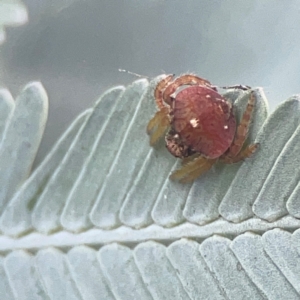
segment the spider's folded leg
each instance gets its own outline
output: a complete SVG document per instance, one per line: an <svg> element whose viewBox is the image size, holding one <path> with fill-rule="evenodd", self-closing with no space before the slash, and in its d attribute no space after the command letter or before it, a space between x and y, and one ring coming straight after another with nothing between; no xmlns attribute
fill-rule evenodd
<svg viewBox="0 0 300 300"><path fill-rule="evenodd" d="M237 130L234 140L227 153L226 153L221 157L220 161L230 164L231 163L235 163L240 161L251 156L255 152L259 145L257 144L249 144L246 148L242 149L245 141L247 137L255 105L256 99L254 92L252 91L249 98L247 106Z"/></svg>
<svg viewBox="0 0 300 300"><path fill-rule="evenodd" d="M234 157L225 156L219 160L222 162L228 164L236 163L252 156L259 146L258 142L254 144L251 144L241 151Z"/></svg>
<svg viewBox="0 0 300 300"><path fill-rule="evenodd" d="M181 168L175 171L171 174L170 179L175 180L177 180L182 183L185 183L193 181L197 178L204 173L209 170L216 161L216 159L209 159L202 157L204 156L200 156L182 166Z"/></svg>
<svg viewBox="0 0 300 300"><path fill-rule="evenodd" d="M256 100L256 98L254 93L253 90L250 94L250 95L246 109L243 115L240 123L238 127L237 128L236 134L231 146L230 146L228 151L224 156L225 159L234 159L234 157L238 156L241 151L242 148L247 137L253 113Z"/></svg>
<svg viewBox="0 0 300 300"><path fill-rule="evenodd" d="M201 155L198 153L194 153L196 154L193 154L184 158L183 158L181 163L183 166L191 162L195 159L199 157Z"/></svg>
<svg viewBox="0 0 300 300"><path fill-rule="evenodd" d="M149 122L147 126L147 132L150 136L150 145L152 146L162 137L163 137L170 125L170 121L168 115L169 111L168 107L164 107L164 108L157 112L154 116Z"/></svg>

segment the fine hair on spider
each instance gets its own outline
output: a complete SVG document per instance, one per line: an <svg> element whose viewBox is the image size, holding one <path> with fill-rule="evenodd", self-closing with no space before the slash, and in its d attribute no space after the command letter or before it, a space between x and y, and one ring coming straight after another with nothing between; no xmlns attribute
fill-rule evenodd
<svg viewBox="0 0 300 300"><path fill-rule="evenodd" d="M119 67L118 71L122 73L127 73L127 74L135 76L140 78L144 78L151 79L149 76L143 75L136 73L123 69L120 69Z"/></svg>

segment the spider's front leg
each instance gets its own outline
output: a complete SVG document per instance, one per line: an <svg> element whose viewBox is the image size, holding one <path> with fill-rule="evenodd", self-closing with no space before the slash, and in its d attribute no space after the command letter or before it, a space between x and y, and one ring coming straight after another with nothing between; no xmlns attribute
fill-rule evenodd
<svg viewBox="0 0 300 300"><path fill-rule="evenodd" d="M247 91L251 89L251 87L250 86L238 84L239 85L227 86L220 87L223 89L239 89L245 91Z"/></svg>
<svg viewBox="0 0 300 300"><path fill-rule="evenodd" d="M256 100L255 96L253 91L251 91L247 106L237 130L235 137L232 144L229 148L227 152L219 160L225 163L235 163L251 156L255 152L259 145L260 144L249 144L246 148L242 150L243 145L247 137L253 113Z"/></svg>
<svg viewBox="0 0 300 300"><path fill-rule="evenodd" d="M169 115L170 111L170 107L164 103L163 93L165 89L173 78L173 75L168 75L167 77L160 81L157 85L154 93L156 104L159 110L149 122L147 126L147 132L150 136L150 145L153 146L166 132L169 127L170 123Z"/></svg>
<svg viewBox="0 0 300 300"><path fill-rule="evenodd" d="M155 114L153 118L149 121L147 128L147 132L150 136L150 144L151 146L155 145L158 140L165 135L166 132L170 125L169 113L169 109L168 107L164 107Z"/></svg>
<svg viewBox="0 0 300 300"><path fill-rule="evenodd" d="M175 171L171 174L170 179L175 180L177 180L182 183L186 183L194 181L197 178L210 169L217 160L218 159L208 159L202 156L198 156L191 161L185 164L179 169Z"/></svg>

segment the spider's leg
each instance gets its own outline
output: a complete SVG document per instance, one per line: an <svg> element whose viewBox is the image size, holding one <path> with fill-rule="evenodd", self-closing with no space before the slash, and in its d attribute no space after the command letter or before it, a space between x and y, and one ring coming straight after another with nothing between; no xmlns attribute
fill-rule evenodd
<svg viewBox="0 0 300 300"><path fill-rule="evenodd" d="M168 117L169 112L169 108L168 107L164 107L164 108L157 112L154 116L149 122L147 126L147 132L150 136L150 145L153 146L166 132L169 127L170 123L169 116Z"/></svg>
<svg viewBox="0 0 300 300"><path fill-rule="evenodd" d="M180 182L185 183L193 181L197 178L204 173L209 170L216 161L216 159L211 160L207 159L202 156L199 156L192 161L184 165L179 169L175 171L171 174L170 179L174 180L178 180Z"/></svg>
<svg viewBox="0 0 300 300"><path fill-rule="evenodd" d="M203 85L208 87L212 87L211 86L210 82L206 80L201 78L194 75L182 75L174 80L174 82L168 85L163 93L163 99L167 104L171 105L172 99L171 95L176 91L178 87L185 85Z"/></svg>
<svg viewBox="0 0 300 300"><path fill-rule="evenodd" d="M215 161L213 162L210 161L212 160L207 160L207 162L202 167L197 169L190 173L185 177L181 179L180 180L181 183L188 183L193 181L199 177L210 169L212 169L211 168Z"/></svg>
<svg viewBox="0 0 300 300"><path fill-rule="evenodd" d="M240 123L237 129L235 137L231 145L225 155L221 157L221 160L225 161L225 160L229 161L234 158L240 153L247 136L249 129L256 99L253 90L250 94L250 95L246 109L243 115ZM253 146L256 149L254 145L250 145L252 150Z"/></svg>
<svg viewBox="0 0 300 300"><path fill-rule="evenodd" d="M220 88L225 89L238 89L246 91L251 89L251 87L246 85L234 85L232 86L225 86Z"/></svg>
<svg viewBox="0 0 300 300"><path fill-rule="evenodd" d="M169 115L170 108L164 103L163 97L163 93L164 89L168 86L169 82L172 80L174 75L168 75L168 76L161 80L157 85L154 92L155 101L158 108L159 109L154 116L149 122L147 126L147 133L151 136L150 139L150 143L152 146L164 135L170 124Z"/></svg>
<svg viewBox="0 0 300 300"><path fill-rule="evenodd" d="M174 75L168 75L168 76L161 80L157 85L154 92L154 95L157 107L161 110L162 109L165 107L164 102L163 96L163 92L170 82L173 79Z"/></svg>
<svg viewBox="0 0 300 300"><path fill-rule="evenodd" d="M184 165L185 165L189 163L195 159L195 158L199 157L200 154L198 153L194 153L196 154L193 154L187 157L183 158L181 164Z"/></svg>
<svg viewBox="0 0 300 300"><path fill-rule="evenodd" d="M245 149L244 149L238 153L235 157L231 157L225 156L219 160L221 161L221 162L229 164L236 163L245 159L246 158L250 157L257 149L259 146L259 144L257 143L253 144L248 145Z"/></svg>
<svg viewBox="0 0 300 300"><path fill-rule="evenodd" d="M153 129L161 124L163 120L167 115L169 111L170 110L166 107L163 108L155 113L155 114L150 120L147 126L147 133L150 134Z"/></svg>

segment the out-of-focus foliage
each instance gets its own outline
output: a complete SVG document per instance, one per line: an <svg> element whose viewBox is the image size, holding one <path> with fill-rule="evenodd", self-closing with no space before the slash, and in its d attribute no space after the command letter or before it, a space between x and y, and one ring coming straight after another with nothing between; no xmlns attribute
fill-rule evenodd
<svg viewBox="0 0 300 300"><path fill-rule="evenodd" d="M28 17L27 10L25 6L21 1L17 0L0 0L0 44L4 42L6 38L5 27L8 26L19 26L24 24L28 21Z"/></svg>

